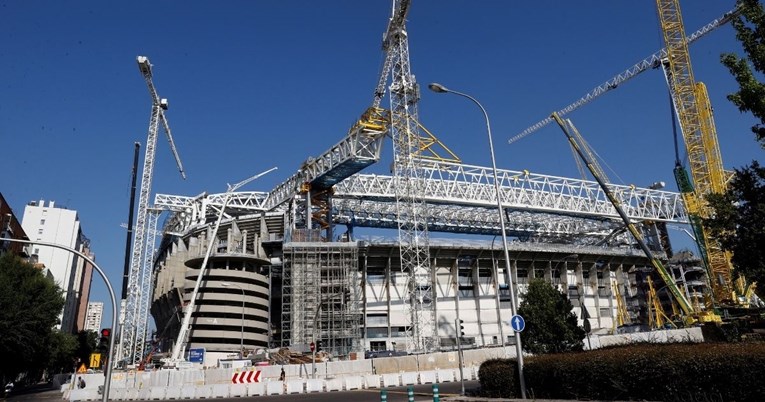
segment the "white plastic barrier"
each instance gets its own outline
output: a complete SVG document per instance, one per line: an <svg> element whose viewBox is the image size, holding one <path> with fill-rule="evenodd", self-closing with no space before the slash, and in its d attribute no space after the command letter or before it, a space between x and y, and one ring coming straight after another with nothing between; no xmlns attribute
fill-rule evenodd
<svg viewBox="0 0 765 402"><path fill-rule="evenodd" d="M269 395L275 395L275 394L279 395L284 393L284 383L279 381L271 381L266 383L266 394Z"/></svg>
<svg viewBox="0 0 765 402"><path fill-rule="evenodd" d="M236 384L238 385L242 385L246 386L247 394L249 396L261 396L266 394L266 383L250 383L248 384Z"/></svg>
<svg viewBox="0 0 765 402"><path fill-rule="evenodd" d="M186 385L181 388L181 398L184 399L190 399L195 398L196 389L195 386L191 385Z"/></svg>
<svg viewBox="0 0 765 402"><path fill-rule="evenodd" d="M426 384L435 383L436 381L436 372L434 371L423 371L419 373L420 375L420 384Z"/></svg>
<svg viewBox="0 0 765 402"><path fill-rule="evenodd" d="M229 393L229 384L216 384L212 385L212 396L216 398L227 398L230 396Z"/></svg>
<svg viewBox="0 0 765 402"><path fill-rule="evenodd" d="M362 377L356 376L352 376L350 377L346 377L342 380L344 380L345 390L350 390L361 389L362 385Z"/></svg>
<svg viewBox="0 0 765 402"><path fill-rule="evenodd" d="M392 374L383 374L382 378L383 380L383 386L387 387L396 386L400 386L400 380L399 375L398 373L394 373Z"/></svg>
<svg viewBox="0 0 765 402"><path fill-rule="evenodd" d="M405 372L401 374L401 381L402 381L401 385L410 385L417 384L418 382L418 373L416 372Z"/></svg>
<svg viewBox="0 0 765 402"><path fill-rule="evenodd" d="M290 394L297 393L303 393L304 387L304 381L301 379L297 380L292 380L286 381L286 393Z"/></svg>
<svg viewBox="0 0 765 402"><path fill-rule="evenodd" d="M177 399L181 399L182 391L181 387L179 386L170 386L165 389L165 398L167 399L171 399L175 400Z"/></svg>
<svg viewBox="0 0 765 402"><path fill-rule="evenodd" d="M326 381L326 390L329 391L342 391L343 389L343 379L341 378L335 378Z"/></svg>
<svg viewBox="0 0 765 402"><path fill-rule="evenodd" d="M170 371L166 370L162 370L153 372L150 379L150 385L153 387L166 387L169 383L169 377Z"/></svg>
<svg viewBox="0 0 765 402"><path fill-rule="evenodd" d="M441 370L437 370L438 382L453 382L454 380L454 370L452 369L439 369Z"/></svg>
<svg viewBox="0 0 765 402"><path fill-rule="evenodd" d="M306 392L322 392L324 389L324 381L319 379L308 379L306 382Z"/></svg>
<svg viewBox="0 0 765 402"><path fill-rule="evenodd" d="M371 388L380 388L381 379L381 375L365 375L364 378L365 387L368 389Z"/></svg>
<svg viewBox="0 0 765 402"><path fill-rule="evenodd" d="M115 389L110 389L109 398L115 400L123 400L125 399L126 389L122 388L119 388ZM64 399L68 399L65 396Z"/></svg>
<svg viewBox="0 0 765 402"><path fill-rule="evenodd" d="M103 399L98 394L97 389L72 389L69 394L69 401L94 401Z"/></svg>
<svg viewBox="0 0 765 402"><path fill-rule="evenodd" d="M126 391L125 398L123 399L130 400L137 400L138 396L139 390L135 388L127 388Z"/></svg>
<svg viewBox="0 0 765 402"><path fill-rule="evenodd" d="M165 399L166 395L166 387L162 386L153 386L149 388L149 397L148 399L154 400L158 400Z"/></svg>
<svg viewBox="0 0 765 402"><path fill-rule="evenodd" d="M479 380L478 373L480 366L473 366L471 371L473 380Z"/></svg>
<svg viewBox="0 0 765 402"><path fill-rule="evenodd" d="M242 397L247 396L247 385L245 384L231 384L229 387L229 396L232 397Z"/></svg>
<svg viewBox="0 0 765 402"><path fill-rule="evenodd" d="M201 398L211 398L212 396L212 386L210 385L199 385L195 387L194 398L198 399Z"/></svg>
<svg viewBox="0 0 765 402"><path fill-rule="evenodd" d="M142 400L146 400L150 398L150 388L146 387L142 387L144 388L140 388L138 394L138 399Z"/></svg>

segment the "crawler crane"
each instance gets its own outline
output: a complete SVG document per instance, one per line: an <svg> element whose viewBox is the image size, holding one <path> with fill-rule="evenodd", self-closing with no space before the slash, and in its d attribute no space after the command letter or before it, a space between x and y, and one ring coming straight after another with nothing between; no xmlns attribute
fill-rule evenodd
<svg viewBox="0 0 765 402"><path fill-rule="evenodd" d="M682 311L684 324L691 325L700 322L721 322L720 316L710 311L703 311L700 306L691 304L685 296L660 260L653 254L644 241L643 236L626 214L621 206L621 201L615 196L599 173L602 169L596 168L596 162L588 157L576 141L572 132L577 130L569 120L564 121L556 112L550 116L561 128L567 139L595 179L635 240L665 284Z"/></svg>
<svg viewBox="0 0 765 402"><path fill-rule="evenodd" d="M733 278L733 267L731 263L731 254L723 250L719 240L703 227L702 220L711 216L712 211L706 200L706 195L726 192L728 174L724 171L711 108L705 85L695 82L694 78L678 0L656 0L659 19L667 50L667 59L662 64L670 89L675 110L678 117L687 152L690 170L690 177L679 161L676 162L675 177L684 200L708 276L712 289L714 302L720 307L749 307L749 300L736 294ZM746 290L741 289L745 295Z"/></svg>

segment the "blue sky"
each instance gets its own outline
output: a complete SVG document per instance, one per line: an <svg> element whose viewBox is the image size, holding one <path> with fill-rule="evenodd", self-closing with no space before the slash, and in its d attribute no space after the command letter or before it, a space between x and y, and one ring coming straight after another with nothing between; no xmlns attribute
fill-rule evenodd
<svg viewBox="0 0 765 402"><path fill-rule="evenodd" d="M242 189L268 191L292 174L307 157L316 156L338 141L371 102L383 57L379 43L392 7L389 0L204 2L136 1L121 3L0 0L0 138L6 172L0 180L0 189L19 217L30 200L48 199L78 211L86 235L91 239L97 262L106 270L118 293L124 258L125 229L119 224L127 222L133 142L145 144L151 103L134 58L147 55L154 65L154 82L161 96L169 99L168 119L189 179L181 181L164 134L158 138L153 191L183 195L225 191L226 183L234 183L274 166L280 168ZM578 177L574 161L559 129L552 125L508 146L508 139L664 46L653 1L519 1L413 0L408 23L412 69L424 91L419 105L420 121L469 164L490 166L483 118L478 109L464 98L427 92L427 83L435 81L478 98L490 113L499 168ZM652 69L568 116L602 157L614 182L644 186L660 180L674 190L672 134L666 86L661 72ZM708 84L725 167L740 166L763 156L749 130L755 119L740 112L724 98L737 86L719 60L721 52L741 52L732 27L726 25L690 46L695 78ZM733 7L734 1L681 0L686 31L692 32ZM91 300L109 300L99 279L94 279ZM391 161L391 145L386 143L384 161L371 169L384 173Z"/></svg>

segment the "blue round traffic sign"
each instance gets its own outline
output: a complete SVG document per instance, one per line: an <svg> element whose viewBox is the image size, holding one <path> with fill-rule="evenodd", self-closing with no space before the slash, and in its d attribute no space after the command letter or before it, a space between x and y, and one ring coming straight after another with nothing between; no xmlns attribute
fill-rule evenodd
<svg viewBox="0 0 765 402"><path fill-rule="evenodd" d="M512 316L509 323L515 332L521 332L524 330L525 326L525 321L523 317L517 314Z"/></svg>

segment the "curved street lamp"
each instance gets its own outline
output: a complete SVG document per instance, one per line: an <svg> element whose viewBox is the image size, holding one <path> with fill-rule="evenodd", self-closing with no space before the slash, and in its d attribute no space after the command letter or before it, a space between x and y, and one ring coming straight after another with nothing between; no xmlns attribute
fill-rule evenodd
<svg viewBox="0 0 765 402"><path fill-rule="evenodd" d="M480 102L473 97L467 94L449 89L438 83L431 83L427 86L434 92L439 93L450 93L467 98L477 105L484 114L488 135L488 139L494 179L495 194L497 201L497 206L500 223L506 266L506 277L510 293L511 303L511 312L514 317L517 311L517 301L515 295L515 291L513 287L512 276L510 272L510 263L505 221L500 194L500 190L491 130L489 117L487 112ZM520 332L515 331L515 342L521 392L522 399L526 399L526 389L523 371L523 359Z"/></svg>
<svg viewBox="0 0 765 402"><path fill-rule="evenodd" d="M54 243L39 241L34 241L10 238L0 238L0 241L5 241L46 246L62 249L70 252L82 258L94 267L104 281L108 290L112 304L112 329L113 333L118 333L117 308L115 293L104 271L90 258L81 252L72 248ZM104 390L103 388L102 402L107 402L109 398L110 387L112 378L112 361L107 361L105 373ZM114 350L115 336L110 336L109 348L108 355L110 358L114 356Z"/></svg>

